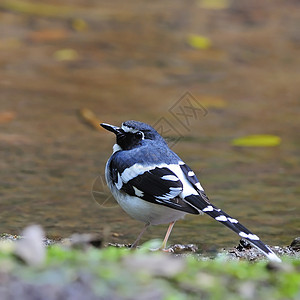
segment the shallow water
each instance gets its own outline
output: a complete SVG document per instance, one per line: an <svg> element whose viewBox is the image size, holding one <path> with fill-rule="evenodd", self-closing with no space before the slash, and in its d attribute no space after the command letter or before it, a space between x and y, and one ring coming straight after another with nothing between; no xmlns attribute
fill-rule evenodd
<svg viewBox="0 0 300 300"><path fill-rule="evenodd" d="M108 241L132 242L143 225L131 219L113 202L102 183L105 163L110 154L114 140L112 135L102 130L96 130L83 121L78 111L88 107L103 122L118 124L128 119L136 119L158 126L162 124L171 136L172 149L195 171L212 202L239 220L268 243L286 245L299 234L299 82L299 40L296 35L297 3L293 2L272 1L272 6L258 1L233 1L231 5L217 10L201 6L201 0L185 6L179 1L165 1L163 5L159 3L141 2L124 5L120 3L79 1L73 6L67 6L68 14L61 16L46 16L41 12L16 12L8 8L1 11L0 82L0 152L0 216L2 232L19 233L24 226L33 223L41 223L49 236L67 236L75 232L103 232ZM239 238L207 216L188 216L176 225L170 239L171 243L198 243L203 250L235 245ZM273 134L282 138L281 146L267 148L239 148L231 146L232 139L250 134ZM187 102L178 102L187 91L199 105L197 111L187 110L187 120L177 113ZM190 45L189 38L190 33L206 36L212 43L210 48L197 49ZM144 240L163 236L168 225L152 227L145 236ZM74 26L79 19L86 27ZM2 116L6 112L11 113L11 119ZM74 52L56 52L71 48Z"/></svg>

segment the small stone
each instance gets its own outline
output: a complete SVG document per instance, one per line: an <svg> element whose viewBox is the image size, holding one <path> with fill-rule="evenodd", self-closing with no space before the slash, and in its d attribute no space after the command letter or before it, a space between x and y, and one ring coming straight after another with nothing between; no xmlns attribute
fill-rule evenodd
<svg viewBox="0 0 300 300"><path fill-rule="evenodd" d="M294 239L290 245L290 248L295 251L299 251L300 249L300 237L298 237Z"/></svg>
<svg viewBox="0 0 300 300"><path fill-rule="evenodd" d="M194 253L198 251L198 247L196 245L192 244L183 245L181 244L176 244L169 247L168 248L169 251L174 253L177 254L189 252L193 252Z"/></svg>
<svg viewBox="0 0 300 300"><path fill-rule="evenodd" d="M236 247L238 251L242 251L246 249L251 249L252 247L251 243L250 243L246 240L245 239L241 239L238 246Z"/></svg>

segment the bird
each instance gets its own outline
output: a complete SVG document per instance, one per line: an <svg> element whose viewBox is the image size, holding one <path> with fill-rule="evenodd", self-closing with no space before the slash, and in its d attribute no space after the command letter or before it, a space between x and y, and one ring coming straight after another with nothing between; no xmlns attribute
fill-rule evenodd
<svg viewBox="0 0 300 300"><path fill-rule="evenodd" d="M280 258L266 245L260 239L237 220L216 206L212 204L192 169L174 152L169 148L167 143L164 139L152 126L138 121L130 120L122 123L121 127L103 123L99 124L105 129L115 134L116 142L113 146L113 152L105 165L105 176L107 184L113 196L125 212L134 219L146 224L131 247L135 248L147 228L152 225L169 224L161 249L166 249L168 239L176 221L183 218L187 214L199 215L205 213L230 229L248 241L264 254L269 260L280 262Z"/></svg>

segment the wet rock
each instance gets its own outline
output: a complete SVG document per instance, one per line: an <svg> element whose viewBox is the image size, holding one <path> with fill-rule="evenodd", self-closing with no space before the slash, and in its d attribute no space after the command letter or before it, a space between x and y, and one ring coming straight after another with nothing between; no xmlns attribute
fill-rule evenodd
<svg viewBox="0 0 300 300"><path fill-rule="evenodd" d="M265 257L259 250L254 247L247 241L242 239L237 247L228 249L228 250L223 249L229 256L233 258L244 259L248 260L253 261L260 259L264 259ZM295 238L297 239L294 239L290 246L285 247L277 246L270 246L270 247L274 252L276 254L279 256L287 256L295 258L299 258L300 256L299 247L300 243L300 238Z"/></svg>
<svg viewBox="0 0 300 300"><path fill-rule="evenodd" d="M196 253L198 251L198 247L196 245L192 244L183 245L181 244L176 244L169 247L167 248L168 252L171 252L177 254L190 253L188 252L192 253Z"/></svg>
<svg viewBox="0 0 300 300"><path fill-rule="evenodd" d="M265 259L264 255L247 241L242 238L236 247L224 249L217 252L212 255L207 253L202 253L195 244L176 244L169 246L166 250L169 252L179 256L184 255L199 255L199 259L212 259L220 255L224 255L230 259L240 259L254 261L261 259ZM104 243L101 236L94 234L75 234L68 238L56 240L50 239L44 237L41 239L44 246L47 246L55 244L60 244L69 247L73 247L81 249L85 249L88 247L93 246L97 248L105 247L130 248L132 244L116 243ZM286 256L294 258L300 258L300 237L293 240L290 246L280 247L282 246L272 246L270 247L278 256ZM23 240L23 236L9 234L7 233L0 234L0 241L5 242L12 243L19 240Z"/></svg>
<svg viewBox="0 0 300 300"><path fill-rule="evenodd" d="M103 244L103 239L100 235L94 234L74 234L69 238L64 240L64 244L66 245L66 244L72 247L77 248L83 249L87 248L91 246L98 248L101 248Z"/></svg>
<svg viewBox="0 0 300 300"><path fill-rule="evenodd" d="M296 237L298 238L295 238L292 242L289 247L293 250L296 251L300 251L300 237Z"/></svg>
<svg viewBox="0 0 300 300"><path fill-rule="evenodd" d="M131 244L116 243L108 243L107 246L110 246L120 248L131 248Z"/></svg>
<svg viewBox="0 0 300 300"><path fill-rule="evenodd" d="M2 233L0 236L0 241L16 241L22 238L22 237L18 235L14 235L6 233Z"/></svg>
<svg viewBox="0 0 300 300"><path fill-rule="evenodd" d="M250 243L246 240L245 239L241 239L238 246L237 245L237 250L242 251L246 249L251 249L252 247Z"/></svg>

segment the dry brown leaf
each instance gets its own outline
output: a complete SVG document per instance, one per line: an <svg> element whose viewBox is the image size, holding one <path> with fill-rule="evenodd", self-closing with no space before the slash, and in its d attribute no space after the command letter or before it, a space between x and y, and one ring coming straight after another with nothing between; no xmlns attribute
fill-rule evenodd
<svg viewBox="0 0 300 300"><path fill-rule="evenodd" d="M102 127L100 127L100 121L96 116L91 110L86 108L83 108L79 110L79 116L88 124L94 128L98 130L102 131Z"/></svg>
<svg viewBox="0 0 300 300"><path fill-rule="evenodd" d="M15 119L16 115L16 113L12 111L3 111L5 112L0 112L0 124L2 123L6 123L10 122Z"/></svg>
<svg viewBox="0 0 300 300"><path fill-rule="evenodd" d="M48 30L43 30L39 31L31 32L28 37L29 40L35 42L39 42L52 41L61 40L65 39L68 35L68 31L61 29L52 29Z"/></svg>

